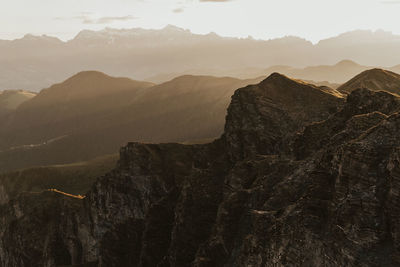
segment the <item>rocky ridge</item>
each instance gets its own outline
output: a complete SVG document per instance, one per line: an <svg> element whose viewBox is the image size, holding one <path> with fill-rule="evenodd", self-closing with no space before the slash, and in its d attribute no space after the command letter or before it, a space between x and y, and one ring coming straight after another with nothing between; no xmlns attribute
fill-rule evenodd
<svg viewBox="0 0 400 267"><path fill-rule="evenodd" d="M0 265L5 266L72 266L82 264L86 266L395 266L400 264L399 237L400 152L398 132L400 128L400 96L382 91L373 91L363 88L354 90L346 97L328 87L318 87L288 78L279 74L273 74L262 83L237 90L233 96L227 115L224 135L212 143L201 145L131 143L121 149L118 166L111 172L98 179L84 199L75 198L53 191L38 193L23 193L0 207Z"/></svg>
<svg viewBox="0 0 400 267"><path fill-rule="evenodd" d="M376 69L372 69L364 71L340 86L337 90L341 92L348 93L359 88L367 88L374 91L379 91L384 90L396 94L400 94L400 75L392 71L375 68Z"/></svg>

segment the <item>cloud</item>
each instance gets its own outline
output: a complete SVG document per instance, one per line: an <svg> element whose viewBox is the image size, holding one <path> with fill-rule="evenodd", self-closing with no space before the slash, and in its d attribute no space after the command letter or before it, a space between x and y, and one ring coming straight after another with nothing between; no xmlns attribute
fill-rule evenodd
<svg viewBox="0 0 400 267"><path fill-rule="evenodd" d="M72 17L57 17L53 19L58 20L70 20L72 19L79 20L84 24L109 24L118 21L127 21L136 19L138 18L130 15L126 16L108 16L97 18L93 18L89 15L92 13L81 13L83 14L78 16Z"/></svg>
<svg viewBox="0 0 400 267"><path fill-rule="evenodd" d="M184 12L184 8L177 8L171 11L175 12L173 13L180 13Z"/></svg>
<svg viewBox="0 0 400 267"><path fill-rule="evenodd" d="M112 23L118 21L127 21L137 19L136 17L130 15L128 16L121 16L103 17L95 19L86 18L81 21L85 24L107 24Z"/></svg>

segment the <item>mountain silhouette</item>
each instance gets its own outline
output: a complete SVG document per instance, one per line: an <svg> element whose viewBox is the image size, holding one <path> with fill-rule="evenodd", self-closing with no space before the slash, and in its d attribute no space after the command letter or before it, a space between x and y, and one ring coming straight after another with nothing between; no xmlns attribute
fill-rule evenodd
<svg viewBox="0 0 400 267"><path fill-rule="evenodd" d="M234 90L245 85L258 82L260 80L242 80L228 77L222 78L207 76L182 76L160 85L135 81L125 78L115 78L100 72L88 71L79 73L60 83L43 90L35 97L23 103L1 123L5 126L0 129L0 170L8 170L35 166L71 163L77 161L85 161L100 155L115 153L119 147L132 140L147 142L203 142L217 137L222 133L226 109Z"/></svg>
<svg viewBox="0 0 400 267"><path fill-rule="evenodd" d="M290 36L268 40L262 40L222 37L215 34L196 34L171 25L162 29L116 29L108 28L99 31L83 30L71 40L64 42L52 37L27 35L20 39L10 41L4 40L0 41L0 90L9 89L24 89L37 92L71 76L78 71L94 69L115 76L119 76L142 80L149 80L157 83L167 81L183 74L223 76L230 76L240 78L253 78L279 71L292 77L320 82L342 83L361 71L338 74L323 70L315 76L311 75L298 76L288 72L283 72L277 68L269 73L263 70L273 66L283 65L298 69L302 69L308 66L323 66L335 64L344 59L355 61L363 66L389 68L400 63L400 39L397 35L380 31L353 31L321 41L315 44L301 38ZM160 75L169 77L160 79ZM257 75L252 75L257 68ZM350 66L340 66L344 69Z"/></svg>

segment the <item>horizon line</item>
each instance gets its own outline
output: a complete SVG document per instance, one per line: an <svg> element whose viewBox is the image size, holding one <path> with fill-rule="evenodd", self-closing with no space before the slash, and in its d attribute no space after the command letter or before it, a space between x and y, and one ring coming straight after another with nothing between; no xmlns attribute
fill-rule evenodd
<svg viewBox="0 0 400 267"><path fill-rule="evenodd" d="M185 31L194 35L204 36L213 34L219 37L224 38L228 38L242 40L267 41L270 41L288 38L297 38L309 42L313 45L316 45L322 41L331 39L336 38L348 33L359 32L369 32L373 34L380 33L380 32L400 37L400 34L396 34L391 31L389 31L382 29L354 29L343 32L329 37L320 39L315 42L304 37L289 34L287 35L282 35L267 39L260 38L256 38L250 35L246 37L236 36L228 36L219 34L215 32L211 31L207 33L197 33L192 31L191 29L185 28L170 24L168 24L163 27L159 28L147 28L143 27L121 28L105 27L99 30L83 29L77 32L73 37L68 39L57 36L57 33L42 33L44 34L26 33L22 34L22 36L18 38L6 38L0 37L0 41L12 41L24 39L28 36L39 37L46 37L55 38L64 43L67 43L77 38L79 34L85 31L96 32L100 32L109 30L122 31L127 31L141 29L141 30L156 31L161 31L170 28L174 28Z"/></svg>

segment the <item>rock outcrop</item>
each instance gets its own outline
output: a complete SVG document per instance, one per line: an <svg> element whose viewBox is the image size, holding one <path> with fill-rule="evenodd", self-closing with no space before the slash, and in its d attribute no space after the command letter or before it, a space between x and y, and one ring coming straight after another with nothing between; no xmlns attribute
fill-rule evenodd
<svg viewBox="0 0 400 267"><path fill-rule="evenodd" d="M400 98L396 94L359 89L352 92L345 98L338 92L328 88L309 85L278 74L274 74L258 85L245 87L236 91L229 106L224 135L213 143L201 145L157 144L131 143L122 148L118 165L113 171L99 178L83 200L54 191L39 193L23 193L0 207L0 266L263 266L396 266L400 264L400 197L400 114Z"/></svg>

